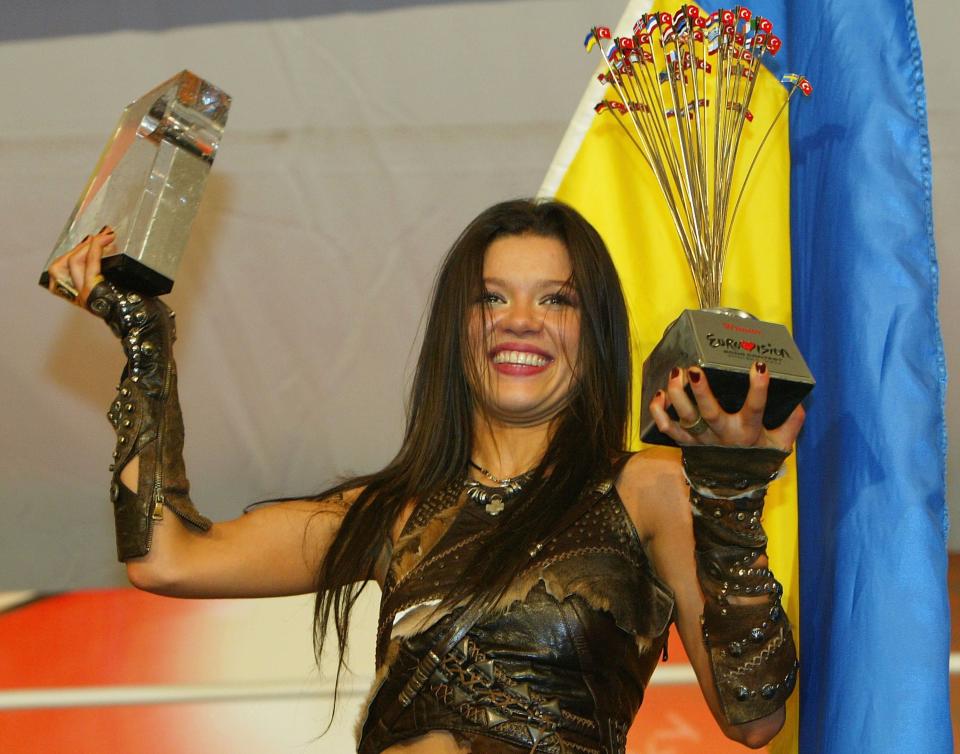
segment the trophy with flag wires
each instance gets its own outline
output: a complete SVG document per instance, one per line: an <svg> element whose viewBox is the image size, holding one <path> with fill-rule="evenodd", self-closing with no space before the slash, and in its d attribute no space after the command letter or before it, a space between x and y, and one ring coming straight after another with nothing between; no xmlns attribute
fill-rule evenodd
<svg viewBox="0 0 960 754"><path fill-rule="evenodd" d="M656 390L665 386L672 368L698 365L707 375L711 387L723 409L733 413L742 407L749 385L750 367L757 359L765 362L772 377L763 422L768 429L780 425L814 385L813 377L784 325L763 322L740 310L720 307L720 294L726 253L744 190L768 136L795 92L810 96L813 87L805 77L789 73L780 80L787 85L782 105L769 123L739 182L733 177L744 129L755 126L749 106L763 58L775 55L781 45L770 20L754 15L743 5L705 15L695 5L682 5L674 14L663 12L644 13L637 21L630 37L614 37L608 27L594 27L585 38L586 49L599 48L608 69L599 76L610 96L597 104L596 111L614 118L646 161L663 193L693 279L701 310L686 310L666 328L662 339L643 363L640 434L644 442L669 445L676 443L657 429L648 408Z"/></svg>

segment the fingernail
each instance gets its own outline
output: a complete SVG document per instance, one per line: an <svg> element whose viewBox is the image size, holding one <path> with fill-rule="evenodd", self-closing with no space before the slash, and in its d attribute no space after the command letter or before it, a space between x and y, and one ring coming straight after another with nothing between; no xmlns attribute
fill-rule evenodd
<svg viewBox="0 0 960 754"><path fill-rule="evenodd" d="M702 375L698 370L691 369L688 373L690 378L691 382L695 383L699 383Z"/></svg>
<svg viewBox="0 0 960 754"><path fill-rule="evenodd" d="M679 367L675 367L671 370L670 375L670 379L674 379L680 375L680 371Z"/></svg>
<svg viewBox="0 0 960 754"><path fill-rule="evenodd" d="M765 374L767 370L767 367L765 363L759 360L756 364L756 371L760 374Z"/></svg>
<svg viewBox="0 0 960 754"><path fill-rule="evenodd" d="M87 242L91 237L89 234L82 239L81 243Z"/></svg>

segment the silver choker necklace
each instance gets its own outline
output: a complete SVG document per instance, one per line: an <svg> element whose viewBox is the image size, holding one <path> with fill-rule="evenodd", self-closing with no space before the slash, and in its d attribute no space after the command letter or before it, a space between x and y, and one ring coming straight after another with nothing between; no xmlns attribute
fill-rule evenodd
<svg viewBox="0 0 960 754"><path fill-rule="evenodd" d="M489 515L496 516L504 510L506 501L517 496L533 475L532 470L513 477L502 479L497 477L470 459L470 465L497 485L492 487L467 477L464 481L464 486L467 496L470 500L483 506Z"/></svg>

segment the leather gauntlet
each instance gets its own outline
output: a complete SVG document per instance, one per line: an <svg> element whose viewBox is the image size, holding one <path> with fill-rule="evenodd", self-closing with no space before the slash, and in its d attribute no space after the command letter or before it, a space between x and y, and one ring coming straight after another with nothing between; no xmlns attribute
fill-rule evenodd
<svg viewBox="0 0 960 754"><path fill-rule="evenodd" d="M705 600L702 629L723 711L731 724L741 724L770 715L783 705L795 686L798 664L791 628L781 604L782 587L766 566L765 552L767 539L760 522L767 483L775 479L788 453L771 449L693 446L683 448L683 466L690 484L698 575Z"/></svg>
<svg viewBox="0 0 960 754"><path fill-rule="evenodd" d="M87 303L88 308L103 319L121 340L127 359L116 395L107 415L117 434L110 491L115 513L118 558L122 561L147 554L151 546L153 522L162 518L165 506L186 522L204 531L210 528L211 522L197 511L190 499L182 454L184 431L177 391L177 375L172 350L175 334L174 314L161 300L123 291L103 280L92 290ZM139 476L135 494L120 482L120 471L137 455L139 459Z"/></svg>

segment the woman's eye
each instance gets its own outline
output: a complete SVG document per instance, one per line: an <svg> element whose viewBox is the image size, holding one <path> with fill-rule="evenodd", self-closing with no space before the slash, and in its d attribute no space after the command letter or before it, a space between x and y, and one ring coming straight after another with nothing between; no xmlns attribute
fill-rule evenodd
<svg viewBox="0 0 960 754"><path fill-rule="evenodd" d="M571 297L563 293L558 292L547 296L543 299L542 303L546 305L573 306L574 302Z"/></svg>
<svg viewBox="0 0 960 754"><path fill-rule="evenodd" d="M485 290L481 295L478 300L481 304L491 304L500 303L504 301L503 297L499 294Z"/></svg>

